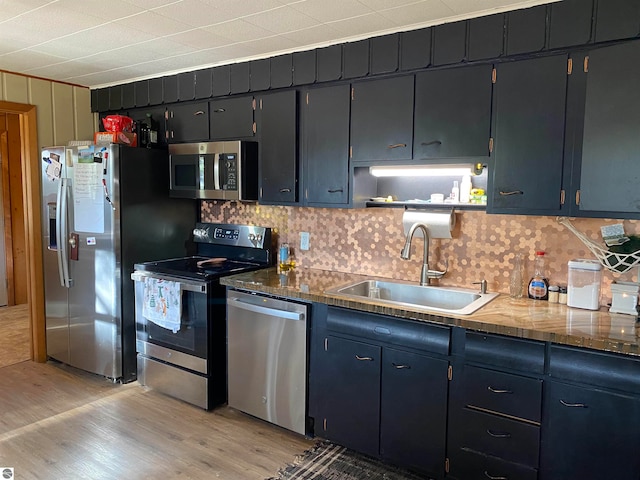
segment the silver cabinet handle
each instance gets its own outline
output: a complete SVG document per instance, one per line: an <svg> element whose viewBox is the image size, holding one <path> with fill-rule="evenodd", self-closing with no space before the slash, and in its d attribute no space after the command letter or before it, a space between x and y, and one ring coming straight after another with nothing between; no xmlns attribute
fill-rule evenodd
<svg viewBox="0 0 640 480"><path fill-rule="evenodd" d="M392 366L397 369L411 369L411 367L410 365L398 364L392 362Z"/></svg>
<svg viewBox="0 0 640 480"><path fill-rule="evenodd" d="M291 191L291 189L289 188L282 188L278 191L281 193L290 193Z"/></svg>
<svg viewBox="0 0 640 480"><path fill-rule="evenodd" d="M228 298L229 308L235 307L244 310L269 316L292 320L303 320L305 315L303 313L287 311L253 304L244 302L240 299L231 297L233 298Z"/></svg>
<svg viewBox="0 0 640 480"><path fill-rule="evenodd" d="M494 432L490 429L487 429L486 432L491 436L495 438L510 438L511 436L511 434L507 432Z"/></svg>
<svg viewBox="0 0 640 480"><path fill-rule="evenodd" d="M392 149L399 148L403 148L407 146L408 145L404 143L400 143L398 144L394 144L388 145L388 147L386 148Z"/></svg>
<svg viewBox="0 0 640 480"><path fill-rule="evenodd" d="M499 195L502 196L523 195L524 193L523 191L517 190L515 191L511 191L505 192L506 191L501 191L500 190Z"/></svg>
<svg viewBox="0 0 640 480"><path fill-rule="evenodd" d="M485 477L486 477L491 480L508 480L508 477L502 476L494 476L490 475L485 469L484 473Z"/></svg>
<svg viewBox="0 0 640 480"><path fill-rule="evenodd" d="M201 110L194 112L194 114L192 115L196 116L203 115L205 112Z"/></svg>
<svg viewBox="0 0 640 480"><path fill-rule="evenodd" d="M587 408L587 405L582 403L570 403L563 401L565 400L560 400L560 402L563 406L573 408Z"/></svg>
<svg viewBox="0 0 640 480"><path fill-rule="evenodd" d="M356 354L355 357L358 361L373 361L373 358L371 357L362 357Z"/></svg>
<svg viewBox="0 0 640 480"><path fill-rule="evenodd" d="M488 386L487 388L490 392L500 394L512 394L513 392L514 391L503 389L497 389L491 386Z"/></svg>

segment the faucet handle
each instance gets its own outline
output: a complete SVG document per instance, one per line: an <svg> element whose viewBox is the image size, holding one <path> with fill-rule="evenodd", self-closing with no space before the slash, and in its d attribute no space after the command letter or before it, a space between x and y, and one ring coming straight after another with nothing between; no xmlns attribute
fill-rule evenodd
<svg viewBox="0 0 640 480"><path fill-rule="evenodd" d="M483 280L476 282L471 283L474 284L478 284L481 286L480 289L480 293L482 294L486 294L487 292L487 283L486 279L483 279Z"/></svg>

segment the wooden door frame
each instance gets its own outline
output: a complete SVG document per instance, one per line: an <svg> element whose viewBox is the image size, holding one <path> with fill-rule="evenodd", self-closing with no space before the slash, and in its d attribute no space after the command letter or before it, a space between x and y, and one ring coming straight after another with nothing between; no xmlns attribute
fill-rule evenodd
<svg viewBox="0 0 640 480"><path fill-rule="evenodd" d="M0 251L0 255L4 255L6 268L5 267L6 278L12 280L6 282L7 296L7 305L11 306L15 304L13 273L13 244L11 232L12 231L11 212L11 197L9 181L9 169L8 140L8 132L3 130L0 134L0 160L2 160L0 168L0 180L2 184L2 209L0 215L3 215L4 231L4 252Z"/></svg>
<svg viewBox="0 0 640 480"><path fill-rule="evenodd" d="M24 213L24 232L26 241L25 250L27 269L27 290L28 306L30 315L31 353L32 360L39 362L45 362L47 358L46 351L45 306L43 268L40 187L40 165L37 129L36 106L11 102L0 101L0 111L18 115L20 126L20 144Z"/></svg>

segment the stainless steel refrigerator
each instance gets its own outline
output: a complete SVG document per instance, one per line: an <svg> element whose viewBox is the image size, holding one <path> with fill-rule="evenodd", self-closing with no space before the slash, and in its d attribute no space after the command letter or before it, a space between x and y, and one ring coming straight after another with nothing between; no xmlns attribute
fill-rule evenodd
<svg viewBox="0 0 640 480"><path fill-rule="evenodd" d="M191 253L191 232L198 218L197 204L194 200L169 198L169 172L167 151L112 144L74 147L51 147L42 149L43 254L46 313L46 339L48 356L66 364L125 383L136 380L136 355L134 307L134 284L130 278L134 263L183 256Z"/></svg>

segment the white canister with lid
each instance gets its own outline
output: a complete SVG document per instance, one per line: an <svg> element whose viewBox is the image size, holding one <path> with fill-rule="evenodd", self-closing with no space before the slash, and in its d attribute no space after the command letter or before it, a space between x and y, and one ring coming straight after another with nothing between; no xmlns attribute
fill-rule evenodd
<svg viewBox="0 0 640 480"><path fill-rule="evenodd" d="M598 310L601 288L602 266L598 261L589 259L576 259L568 262L568 276L567 299L567 306L572 307L581 308L591 310Z"/></svg>

